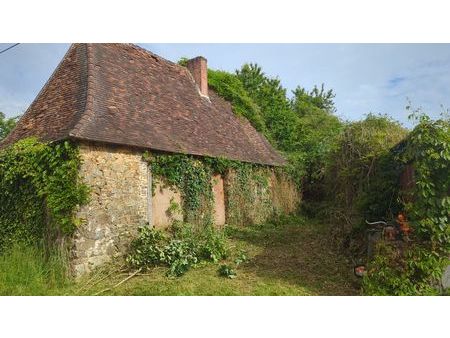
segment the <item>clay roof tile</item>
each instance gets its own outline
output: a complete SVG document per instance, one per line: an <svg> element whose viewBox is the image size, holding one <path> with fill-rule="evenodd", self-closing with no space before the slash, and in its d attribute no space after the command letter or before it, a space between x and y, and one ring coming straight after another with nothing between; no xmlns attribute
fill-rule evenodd
<svg viewBox="0 0 450 338"><path fill-rule="evenodd" d="M25 137L35 136L44 141L52 141L64 139L73 139L95 141L177 153L186 153L195 155L221 157L255 163L271 165L284 165L286 160L268 143L265 137L256 131L247 120L234 114L231 105L210 89L208 99L200 95L192 77L187 69L134 45L128 44L73 44L48 81L9 136L2 142L2 147Z"/></svg>

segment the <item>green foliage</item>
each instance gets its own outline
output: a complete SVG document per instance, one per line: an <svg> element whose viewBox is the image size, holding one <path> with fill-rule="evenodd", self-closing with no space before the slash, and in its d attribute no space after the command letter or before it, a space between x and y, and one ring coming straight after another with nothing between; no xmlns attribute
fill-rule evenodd
<svg viewBox="0 0 450 338"><path fill-rule="evenodd" d="M177 277L182 275L198 262L197 251L196 253L197 244L192 241L187 241L173 239L164 248L165 259L164 263L170 266L167 275Z"/></svg>
<svg viewBox="0 0 450 338"><path fill-rule="evenodd" d="M186 57L181 57L179 61L177 63L182 66L185 67L187 66L189 59Z"/></svg>
<svg viewBox="0 0 450 338"><path fill-rule="evenodd" d="M296 153L301 159L301 163L303 166L303 193L307 203L313 202L323 199L325 194L324 177L330 154L336 149L338 142L338 138L342 131L343 127L342 123L333 113L335 109L332 100L334 96L332 89L325 93L322 85L320 92L315 86L311 93L306 92L303 88L298 88L293 92L294 96L291 102L291 106L298 116L298 121L296 131L299 136Z"/></svg>
<svg viewBox="0 0 450 338"><path fill-rule="evenodd" d="M236 278L237 276L236 272L233 269L233 268L228 265L221 265L218 270L218 272L220 276L232 279Z"/></svg>
<svg viewBox="0 0 450 338"><path fill-rule="evenodd" d="M24 139L10 147L0 151L0 251L17 241L28 244L35 244L45 236L69 234L76 228L77 222L74 216L75 209L87 201L87 187L79 183L79 169L80 161L77 149L68 142L64 142L50 145L39 142L35 139Z"/></svg>
<svg viewBox="0 0 450 338"><path fill-rule="evenodd" d="M244 263L248 262L248 260L249 260L245 251L242 251L236 258L234 261L237 267L238 266Z"/></svg>
<svg viewBox="0 0 450 338"><path fill-rule="evenodd" d="M156 265L160 262L165 262L164 245L166 241L166 236L162 232L149 227L140 227L138 230L139 234L136 239L133 240L130 246L131 254L127 258L127 262L134 267L151 266Z"/></svg>
<svg viewBox="0 0 450 338"><path fill-rule="evenodd" d="M238 116L242 116L248 119L253 126L260 132L266 133L264 121L261 115L260 109L250 97L237 76L224 71L208 70L208 84L213 89L222 97L231 103L234 111Z"/></svg>
<svg viewBox="0 0 450 338"><path fill-rule="evenodd" d="M406 248L383 246L374 261L370 263L370 270L364 281L364 292L368 294L413 295L427 295L439 293L440 279L445 267L450 263L449 257L450 251L450 174L450 120L443 118L435 121L424 115L419 115L419 123L407 137L400 150L399 158L405 163L411 164L414 169L414 186L411 191L403 192L406 212L413 230L412 242L408 244Z"/></svg>
<svg viewBox="0 0 450 338"><path fill-rule="evenodd" d="M234 171L227 176L228 186L228 191L226 203L226 208L228 212L228 217L227 222L236 225L245 225L259 223L263 222L273 215L275 211L271 203L269 185L269 180L270 170L263 167L243 163L242 165L234 169Z"/></svg>
<svg viewBox="0 0 450 338"><path fill-rule="evenodd" d="M411 245L406 247L400 248L393 244L382 242L377 245L378 252L374 259L369 265L368 273L363 280L363 290L365 295L436 295L440 293L439 286L439 279L445 266L449 262L435 254L430 254L428 248L418 245Z"/></svg>
<svg viewBox="0 0 450 338"><path fill-rule="evenodd" d="M19 117L10 118L6 118L5 114L1 112L0 113L0 141L6 137L16 125L18 118Z"/></svg>
<svg viewBox="0 0 450 338"><path fill-rule="evenodd" d="M244 64L241 69L236 72L237 78L241 81L250 98L255 102L260 109L264 124L267 130L266 134L269 138L279 150L287 152L295 150L298 136L296 132L297 117L290 107L290 103L286 95L286 89L282 87L280 80L277 78L268 78L257 64Z"/></svg>
<svg viewBox="0 0 450 338"><path fill-rule="evenodd" d="M231 279L237 278L237 274L236 270L239 266L240 265L246 262L249 260L245 252L241 251L240 254L238 254L233 263L235 263L230 265L228 264L224 264L219 267L218 272L219 276L224 277ZM235 268L232 267L235 266Z"/></svg>
<svg viewBox="0 0 450 338"><path fill-rule="evenodd" d="M181 194L185 222L209 226L213 223L214 201L212 190L212 174L220 174L226 176L228 183L228 197L226 201L228 213L227 222L234 224L245 224L263 221L274 213L274 209L270 202L269 177L271 169L265 166L219 158L205 157L201 158L189 155L182 155L156 154L151 156L147 154L145 158L149 163L155 183L160 182L166 186L178 189Z"/></svg>
<svg viewBox="0 0 450 338"><path fill-rule="evenodd" d="M225 245L225 237L223 233L210 227L205 231L199 231L193 225L174 222L172 229L172 234L170 235L154 228L144 227L139 228L139 236L131 243L130 252L126 259L127 263L133 268L149 268L161 265L169 267L166 275L176 277L182 275L190 269L202 261L218 262L227 256L227 249Z"/></svg>
<svg viewBox="0 0 450 338"><path fill-rule="evenodd" d="M200 257L207 260L211 261L215 263L228 256L228 250L225 245L226 237L223 231L219 231L209 227L202 235L203 243L200 247Z"/></svg>
<svg viewBox="0 0 450 338"><path fill-rule="evenodd" d="M191 222L211 224L212 220L213 197L212 193L211 176L213 171L210 165L206 164L199 159L189 155L178 154L174 155L158 154L150 156L147 153L144 158L148 161L155 183L160 182L165 184L170 187L176 187L180 192L182 197L183 209L185 212L185 220Z"/></svg>
<svg viewBox="0 0 450 338"><path fill-rule="evenodd" d="M386 116L378 116L369 114L365 120L349 123L339 137L338 145L331 155L330 164L327 170L327 188L329 192L329 196L336 211L349 223L359 223L361 219L381 219L398 209L397 199L400 170L401 166L396 162L391 149L401 141L406 135L406 130L397 122Z"/></svg>
<svg viewBox="0 0 450 338"><path fill-rule="evenodd" d="M305 198L317 198L320 188L317 183L322 181L327 159L335 144L337 137L341 130L342 124L338 118L333 115L335 111L333 99L335 95L332 90L325 91L323 84L320 89L316 86L309 92L299 86L295 91L292 99L287 98L286 89L282 87L279 79L267 77L259 66L254 64L246 64L236 73L249 95L260 108L269 137L275 147L284 152L289 161L286 171L298 185L303 187Z"/></svg>
<svg viewBox="0 0 450 338"><path fill-rule="evenodd" d="M444 118L433 121L427 115L421 115L419 124L408 136L406 148L400 158L405 162L413 163L415 184L413 191L413 201L406 206L420 240L429 241L433 248L449 253L450 249L450 137L450 118Z"/></svg>
<svg viewBox="0 0 450 338"><path fill-rule="evenodd" d="M15 244L0 255L0 295L4 296L9 295L17 296L20 295L38 295L61 294L69 286L70 282L67 257L61 251L57 250L48 251L37 245L29 246Z"/></svg>
<svg viewBox="0 0 450 338"><path fill-rule="evenodd" d="M323 83L320 88L316 86L309 92L306 89L299 86L293 91L294 97L293 104L295 110L300 117L305 116L310 114L311 107L315 107L328 113L335 113L336 109L334 105L334 101L335 95L332 89L326 91Z"/></svg>

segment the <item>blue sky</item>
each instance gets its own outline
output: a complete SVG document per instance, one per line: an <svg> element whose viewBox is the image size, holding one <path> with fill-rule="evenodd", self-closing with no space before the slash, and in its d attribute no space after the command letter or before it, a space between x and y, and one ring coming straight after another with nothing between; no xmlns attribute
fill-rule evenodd
<svg viewBox="0 0 450 338"><path fill-rule="evenodd" d="M300 85L309 89L318 84L325 83L326 88L332 88L336 94L337 114L343 118L352 120L359 119L369 112L388 114L410 127L405 109L408 97L414 107L420 107L429 114L436 117L445 109L450 108L450 44L138 44L172 61L177 61L181 56L190 57L201 55L206 57L210 68L233 71L246 62L257 62L267 75L279 77L284 85L289 91ZM0 55L0 110L8 116L14 116L24 112L51 74L69 47L69 44L22 44ZM1 50L11 44L0 44Z"/></svg>

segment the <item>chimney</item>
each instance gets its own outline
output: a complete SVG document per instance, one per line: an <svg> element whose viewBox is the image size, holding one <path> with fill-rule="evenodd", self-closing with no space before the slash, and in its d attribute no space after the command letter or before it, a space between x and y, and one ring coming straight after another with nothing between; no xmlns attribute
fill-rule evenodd
<svg viewBox="0 0 450 338"><path fill-rule="evenodd" d="M203 56L199 56L192 59L188 60L187 65L188 70L189 70L193 77L195 82L198 86L201 95L207 97L208 97L208 88L207 65L207 61Z"/></svg>

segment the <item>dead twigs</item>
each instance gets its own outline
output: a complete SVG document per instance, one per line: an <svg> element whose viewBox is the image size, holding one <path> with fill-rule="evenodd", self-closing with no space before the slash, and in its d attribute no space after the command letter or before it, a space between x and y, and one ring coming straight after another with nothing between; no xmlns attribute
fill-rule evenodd
<svg viewBox="0 0 450 338"><path fill-rule="evenodd" d="M142 268L140 268L124 279L122 280L118 283L113 286L113 287L105 289L100 291L93 295L95 296L99 295L105 292L110 291L115 288L121 285L135 276L139 274L142 270Z"/></svg>

